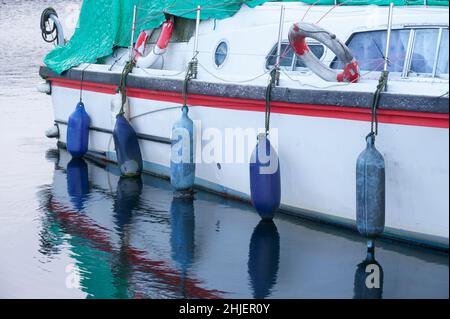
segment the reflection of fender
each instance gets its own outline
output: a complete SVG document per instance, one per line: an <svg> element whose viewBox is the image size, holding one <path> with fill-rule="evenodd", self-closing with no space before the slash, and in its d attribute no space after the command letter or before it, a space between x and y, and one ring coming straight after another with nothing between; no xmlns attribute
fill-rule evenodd
<svg viewBox="0 0 450 319"><path fill-rule="evenodd" d="M158 40L156 44L153 48L151 52L144 56L145 50L145 46L149 37L149 33L142 31L139 36L136 43L135 48L135 55L136 63L137 67L145 68L149 68L153 66L160 56L162 56L166 51L169 42L172 36L174 24L173 18L169 18L166 22L164 22L161 29L161 33Z"/></svg>
<svg viewBox="0 0 450 319"><path fill-rule="evenodd" d="M67 165L66 173L67 175L67 188L68 194L73 205L77 211L83 210L85 201L86 201L89 195L89 181L88 166L83 158L72 158Z"/></svg>
<svg viewBox="0 0 450 319"><path fill-rule="evenodd" d="M173 198L170 208L171 218L171 236L170 240L172 252L172 258L177 262L183 273L186 273L188 269L194 261L195 245L195 220L193 198Z"/></svg>
<svg viewBox="0 0 450 319"><path fill-rule="evenodd" d="M365 260L358 264L355 274L354 283L354 299L382 299L383 289L384 274L382 266L375 260L374 250L369 249ZM369 282L370 286L367 286Z"/></svg>
<svg viewBox="0 0 450 319"><path fill-rule="evenodd" d="M351 53L347 46L337 39L335 35L314 24L308 23L301 22L293 24L289 32L289 41L297 56L302 59L303 63L312 71L324 80L332 82L357 82L360 76L358 64ZM337 58L345 64L344 70L341 72L331 69L320 61L310 50L305 40L308 37L312 38L329 48L332 52L336 54Z"/></svg>
<svg viewBox="0 0 450 319"><path fill-rule="evenodd" d="M251 237L249 250L248 271L250 278L251 285L253 289L253 298L260 299L270 296L271 290L276 283L279 265L280 253L280 237L275 223L271 220L261 220L255 228Z"/></svg>

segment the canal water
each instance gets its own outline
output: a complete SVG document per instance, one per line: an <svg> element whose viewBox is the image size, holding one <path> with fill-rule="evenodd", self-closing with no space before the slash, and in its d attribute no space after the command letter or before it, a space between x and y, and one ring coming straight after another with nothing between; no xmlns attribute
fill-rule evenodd
<svg viewBox="0 0 450 319"><path fill-rule="evenodd" d="M80 1L22 1L0 0L0 259L0 298L448 298L449 290L448 254L427 250L390 241L379 241L375 256L367 256L364 241L353 232L279 214L272 222L262 222L251 206L201 191L197 192L194 200L174 199L170 182L146 175L139 179L120 179L117 167L86 160L72 160L66 151L56 149L55 141L44 138L44 130L53 124L50 97L36 92L35 87L39 83L38 68L44 54L52 47L41 39L39 28L40 13L46 7L53 6L63 19L79 7ZM70 34L71 21L66 22Z"/></svg>

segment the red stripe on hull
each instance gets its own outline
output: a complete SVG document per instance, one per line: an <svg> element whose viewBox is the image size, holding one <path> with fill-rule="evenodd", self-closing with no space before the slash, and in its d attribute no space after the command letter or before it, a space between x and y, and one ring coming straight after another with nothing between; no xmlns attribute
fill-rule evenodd
<svg viewBox="0 0 450 319"><path fill-rule="evenodd" d="M281 102L272 102L272 113L328 118L362 121L371 121L371 113L370 109L353 107L311 104L304 104ZM379 109L378 114L380 123L384 123L406 125L442 128L449 128L449 114ZM263 100L257 100L233 98L229 98L196 94L189 94L187 98L187 104L191 105L247 111L264 112L265 104ZM161 101L182 104L182 99L181 93L164 91L158 91L134 88L128 88L127 92L127 96L149 100ZM83 82L83 90L108 94L114 94L117 87L110 84L87 82ZM69 88L79 90L81 86L80 81L69 80L56 78L49 78L54 86Z"/></svg>

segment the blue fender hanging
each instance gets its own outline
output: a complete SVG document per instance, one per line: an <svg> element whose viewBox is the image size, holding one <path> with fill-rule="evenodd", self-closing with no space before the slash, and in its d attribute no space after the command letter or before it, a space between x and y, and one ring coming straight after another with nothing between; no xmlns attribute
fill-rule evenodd
<svg viewBox="0 0 450 319"><path fill-rule="evenodd" d="M253 205L263 220L264 219L273 219L275 213L279 207L281 198L281 190L280 167L279 159L275 149L271 146L270 142L265 133L263 133L258 135L258 142L251 156L250 167L250 182L251 200Z"/></svg>
<svg viewBox="0 0 450 319"><path fill-rule="evenodd" d="M143 165L142 156L137 135L135 131L129 122L125 117L125 112L129 113L129 107L126 95L126 80L128 75L133 69L135 65L134 59L130 59L125 65L120 78L120 84L117 93L111 101L113 109L117 107L117 104L121 105L120 110L116 117L116 120L113 132L113 136L117 160L122 176L129 177L134 177L138 176L142 173Z"/></svg>
<svg viewBox="0 0 450 319"><path fill-rule="evenodd" d="M83 158L72 158L67 165L66 173L67 179L67 189L70 200L74 206L75 209L79 211L84 208L84 204L89 194L89 189L88 168L87 164Z"/></svg>
<svg viewBox="0 0 450 319"><path fill-rule="evenodd" d="M81 157L85 155L88 150L89 134L90 119L85 109L83 102L80 101L77 105L74 112L70 116L68 120L67 133L67 149L70 154L74 157Z"/></svg>
<svg viewBox="0 0 450 319"><path fill-rule="evenodd" d="M370 249L374 247L374 239L383 233L385 224L385 162L383 157L379 151L375 148L375 138L378 134L378 116L377 112L380 97L387 84L389 72L384 70L381 75L375 92L373 98L371 109L371 131L366 137L367 148L359 155L356 165L356 223L359 233L367 238L367 245Z"/></svg>
<svg viewBox="0 0 450 319"><path fill-rule="evenodd" d="M195 172L193 134L194 128L193 122L188 115L188 108L186 105L182 107L182 114L179 120L175 122L172 129L171 148L170 170L171 176L171 183L177 191L185 191L193 188L195 179Z"/></svg>
<svg viewBox="0 0 450 319"><path fill-rule="evenodd" d="M359 155L356 166L356 217L357 229L361 234L369 239L369 246L372 240L383 232L385 223L385 163L383 157L375 147L375 135L369 134L367 138L367 148Z"/></svg>
<svg viewBox="0 0 450 319"><path fill-rule="evenodd" d="M270 127L271 103L271 94L272 90L276 85L279 74L279 67L274 67L270 73L270 80L265 92L265 133L259 134L257 144L251 156L250 165L250 180L251 202L262 219L269 220L273 219L275 213L280 206L281 196L281 188L280 165L278 154L272 146L268 138Z"/></svg>
<svg viewBox="0 0 450 319"><path fill-rule="evenodd" d="M141 175L143 166L142 157L137 135L135 131L128 121L125 118L123 112L122 112L117 115L113 135L118 164L121 172L122 176L131 177Z"/></svg>
<svg viewBox="0 0 450 319"><path fill-rule="evenodd" d="M253 292L254 298L259 299L264 298L269 296L272 288L276 283L279 265L280 251L280 237L275 223L271 220L261 220L255 228L251 237L249 249L248 271Z"/></svg>

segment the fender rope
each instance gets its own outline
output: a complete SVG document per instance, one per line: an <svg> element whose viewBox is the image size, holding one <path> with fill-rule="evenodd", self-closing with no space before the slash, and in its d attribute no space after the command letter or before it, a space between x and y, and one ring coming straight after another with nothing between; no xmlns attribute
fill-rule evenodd
<svg viewBox="0 0 450 319"><path fill-rule="evenodd" d="M374 136L378 135L378 115L377 111L380 97L382 90L383 92L387 84L388 80L389 71L382 71L378 84L375 91L372 103L371 112L371 130L369 134L367 135L366 139L370 136Z"/></svg>
<svg viewBox="0 0 450 319"><path fill-rule="evenodd" d="M121 108L119 114L123 114L124 112L123 108L126 101L126 80L128 75L133 69L136 64L136 62L134 58L133 58L125 64L125 65L120 78L119 90L122 96L122 103Z"/></svg>
<svg viewBox="0 0 450 319"><path fill-rule="evenodd" d="M197 60L194 58L189 62L187 66L185 78L183 82L182 93L183 103L182 108L187 107L187 89L189 81L194 78L195 79L197 74L198 68Z"/></svg>
<svg viewBox="0 0 450 319"><path fill-rule="evenodd" d="M80 102L82 102L82 96L83 88L84 74L85 70L92 64L90 62L85 68L81 70L81 74L80 87Z"/></svg>
<svg viewBox="0 0 450 319"><path fill-rule="evenodd" d="M270 76L269 83L266 88L265 91L265 132L267 136L270 129L270 122L271 106L271 102L272 88L276 86L277 78L277 74L279 74L279 69L277 66L270 71Z"/></svg>

